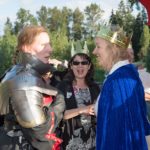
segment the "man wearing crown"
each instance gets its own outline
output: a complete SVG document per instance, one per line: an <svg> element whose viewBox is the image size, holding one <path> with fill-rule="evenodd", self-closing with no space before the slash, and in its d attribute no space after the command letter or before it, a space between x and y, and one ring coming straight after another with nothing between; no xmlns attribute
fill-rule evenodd
<svg viewBox="0 0 150 150"><path fill-rule="evenodd" d="M129 44L131 37L127 37L123 30L118 27L114 26L106 26L101 28L97 34L95 40L96 47L93 52L97 57L99 64L104 70L108 72L108 74L105 81L104 81L101 93L98 98L95 106L95 110L97 117L96 149L99 150L148 150L148 146L146 140L146 136L150 134L150 126L146 116L146 106L144 98L144 89L137 70L135 66L129 63L128 56L127 48Z"/></svg>

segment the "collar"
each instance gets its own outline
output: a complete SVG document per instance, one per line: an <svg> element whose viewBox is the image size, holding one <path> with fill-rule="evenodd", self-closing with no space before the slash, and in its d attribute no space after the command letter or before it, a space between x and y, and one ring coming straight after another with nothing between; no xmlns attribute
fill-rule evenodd
<svg viewBox="0 0 150 150"><path fill-rule="evenodd" d="M33 69L32 73L38 73L39 75L43 75L51 71L53 67L52 65L47 63L47 64L44 63L35 56L30 54L31 53L27 53L21 52L20 55L20 63L24 65L26 69L30 70Z"/></svg>
<svg viewBox="0 0 150 150"><path fill-rule="evenodd" d="M108 75L110 75L111 74L119 68L121 67L129 64L129 60L122 60L124 61L119 61L113 65L113 66L110 71Z"/></svg>

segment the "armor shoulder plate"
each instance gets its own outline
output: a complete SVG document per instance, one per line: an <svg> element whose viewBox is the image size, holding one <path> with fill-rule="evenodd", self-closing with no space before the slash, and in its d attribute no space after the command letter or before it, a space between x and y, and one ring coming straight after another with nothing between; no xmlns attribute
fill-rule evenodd
<svg viewBox="0 0 150 150"><path fill-rule="evenodd" d="M21 72L20 71L23 67L20 65L16 65L14 66L10 69L5 72L1 79L0 86L0 115L4 115L9 113L9 98L10 100L9 86L8 81L12 79L12 78L16 76L17 72Z"/></svg>

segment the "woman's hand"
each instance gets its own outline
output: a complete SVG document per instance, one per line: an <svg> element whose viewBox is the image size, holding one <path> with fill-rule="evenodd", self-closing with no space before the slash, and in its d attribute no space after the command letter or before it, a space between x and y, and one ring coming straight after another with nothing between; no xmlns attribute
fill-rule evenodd
<svg viewBox="0 0 150 150"><path fill-rule="evenodd" d="M82 107L79 108L79 115L83 114L88 115L95 115L94 108L94 104L90 105Z"/></svg>
<svg viewBox="0 0 150 150"><path fill-rule="evenodd" d="M150 101L150 94L145 92L145 99L146 101Z"/></svg>
<svg viewBox="0 0 150 150"><path fill-rule="evenodd" d="M86 106L85 106L73 109L67 110L65 111L64 115L64 119L67 120L77 116L80 115L84 114L85 115L95 115L94 108L94 104Z"/></svg>

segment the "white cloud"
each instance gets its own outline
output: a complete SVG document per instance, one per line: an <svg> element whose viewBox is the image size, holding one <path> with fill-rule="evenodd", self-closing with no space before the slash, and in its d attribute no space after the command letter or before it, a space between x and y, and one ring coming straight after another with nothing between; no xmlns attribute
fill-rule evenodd
<svg viewBox="0 0 150 150"><path fill-rule="evenodd" d="M108 19L110 16L113 8L113 10L116 10L118 7L118 3L119 5L120 0L115 0L115 3L114 1L110 1L109 6L108 3L109 0L108 0L106 4L106 0L104 2L103 0L100 4L101 8L105 11L104 13L104 17L102 18ZM111 4L110 5L110 3L111 3Z"/></svg>
<svg viewBox="0 0 150 150"><path fill-rule="evenodd" d="M19 0L19 2L21 7L25 6L29 6L33 4L34 0Z"/></svg>
<svg viewBox="0 0 150 150"><path fill-rule="evenodd" d="M0 0L0 6L7 4L9 1L10 0Z"/></svg>
<svg viewBox="0 0 150 150"><path fill-rule="evenodd" d="M68 7L74 9L78 7L83 11L85 8L87 6L91 4L91 2L94 3L94 1L88 0L81 0L83 1L79 0L74 1L76 0L67 0L69 1L66 0L64 4L63 5Z"/></svg>

